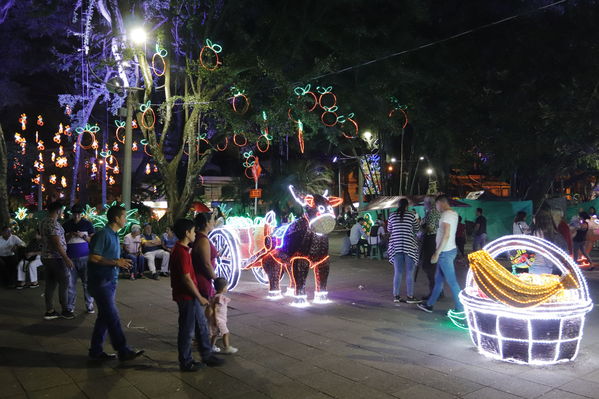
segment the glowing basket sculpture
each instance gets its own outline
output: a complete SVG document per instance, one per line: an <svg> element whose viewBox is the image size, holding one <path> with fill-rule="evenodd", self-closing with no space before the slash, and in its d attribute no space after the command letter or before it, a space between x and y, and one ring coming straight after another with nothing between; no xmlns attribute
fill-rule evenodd
<svg viewBox="0 0 599 399"><path fill-rule="evenodd" d="M573 360L577 355L583 332L585 316L593 307L585 279L571 257L551 243L539 238L521 235L503 237L486 245L482 250L469 255L470 265L465 288L460 294L472 340L482 354L501 360L529 364L549 364ZM562 276L550 275L514 275L494 260L499 254L518 249L525 249L536 253L560 270Z"/></svg>

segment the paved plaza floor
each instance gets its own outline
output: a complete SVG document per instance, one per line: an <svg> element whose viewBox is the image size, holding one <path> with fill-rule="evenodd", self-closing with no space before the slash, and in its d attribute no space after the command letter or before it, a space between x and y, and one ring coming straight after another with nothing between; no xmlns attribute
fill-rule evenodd
<svg viewBox="0 0 599 399"><path fill-rule="evenodd" d="M452 304L448 299L442 300L431 315L420 311L413 305L395 305L391 300L392 266L385 260L368 260L333 256L329 285L332 303L300 309L289 306L290 299L273 302L266 299L267 288L258 284L249 271L242 272L242 281L230 295L229 326L238 354L228 357L224 367L201 370L196 373L181 373L178 368L176 347L177 309L171 298L169 279L132 281L121 280L118 289L118 305L130 345L147 350L145 356L128 363L113 361L100 364L89 361L86 356L95 315L83 314L80 297L75 320L43 321L43 288L0 292L0 397L57 398L287 398L291 399L328 398L482 398L553 398L558 399L599 398L599 315L596 311L589 313L579 356L573 363L542 367L511 364L487 359L476 352L467 333L454 326L443 314ZM587 272L594 297L599 289L599 272ZM425 294L425 275L419 275L416 293ZM309 285L311 294L314 279L310 276ZM462 278L466 267L460 266Z"/></svg>

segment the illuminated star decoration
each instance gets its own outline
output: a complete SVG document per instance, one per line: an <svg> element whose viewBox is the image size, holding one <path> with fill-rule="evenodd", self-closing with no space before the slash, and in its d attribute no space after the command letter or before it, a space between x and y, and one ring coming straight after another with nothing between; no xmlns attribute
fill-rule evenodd
<svg viewBox="0 0 599 399"><path fill-rule="evenodd" d="M18 220L24 220L27 216L28 213L27 208L23 207L19 207L16 212L15 217Z"/></svg>

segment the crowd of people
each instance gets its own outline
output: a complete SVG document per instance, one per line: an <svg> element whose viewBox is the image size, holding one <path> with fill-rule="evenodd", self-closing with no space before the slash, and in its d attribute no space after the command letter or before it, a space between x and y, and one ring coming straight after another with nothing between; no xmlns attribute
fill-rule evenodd
<svg viewBox="0 0 599 399"><path fill-rule="evenodd" d="M463 308L459 300L460 285L457 280L455 270L456 258L464 260L467 254L465 247L467 239L466 226L461 217L451 207L449 197L442 195L435 198L428 196L424 199L424 216L420 219L414 211L409 210L409 203L407 199L399 200L397 211L391 212L386 222L381 215L369 230L364 217L358 217L348 233L342 255L367 255L373 246L380 246L379 251L384 254L394 266L393 291L393 302L400 303L416 304L422 311L433 312L433 306L443 294L443 289L445 282L453 295L454 312L461 312ZM514 218L512 233L536 236L552 242L567 253L571 254L575 261L586 260L592 271L592 262L588 252L588 234L590 230L590 223L596 223L595 209L591 208L587 211L581 210L568 224L561 209L554 209L544 204L535 214L531 226L526 221L527 214L521 210ZM482 208L476 208L476 217L471 227L472 251L481 250L487 243L487 219ZM535 274L549 274L558 272L549 261L538 253L527 264L519 265L516 273L527 272ZM420 269L426 275L428 282L428 293L420 298L415 297L414 289L415 279ZM401 286L405 279L405 291Z"/></svg>
<svg viewBox="0 0 599 399"><path fill-rule="evenodd" d="M160 236L154 233L150 224L132 226L122 243L118 233L126 224L126 209L117 205L107 210L107 225L98 231L83 215L83 207L76 205L71 208L69 220L61 224L64 208L58 201L47 205L47 214L27 243L13 233L10 227L3 227L0 237L0 275L5 285L18 289L39 287L37 268L43 265L45 282L45 320L75 318L78 281L81 281L86 314L97 313L89 350L89 357L98 360L132 360L145 352L129 346L121 325L115 300L119 275L132 280L144 279L147 271L149 278L170 277L173 299L177 304L179 312L178 347L180 368L184 371L195 371L204 366L218 366L224 362L214 353L233 354L238 351L231 343L227 322L227 308L230 300L227 296L227 280L216 275L216 263L219 253L208 237L215 225L224 223L223 217L215 214L198 213L194 220L179 219ZM421 219L411 210L408 199L401 199L396 210L385 220L380 216L366 231L364 218L358 218L347 234L349 246L359 255L361 245L369 250L374 247L385 253L394 268L393 288L393 302L415 304L419 309L431 313L446 283L453 298L455 312L464 311L459 298L460 286L456 278L455 261L458 255L465 256L466 228L460 216L452 209L450 199L443 194L435 198L428 196L424 199L424 215ZM518 212L513 221L513 234L528 234L548 240L578 259L580 254L592 265L587 249L587 234L595 220L584 209L568 223L562 211L544 206L534 215L532 225L528 225L525 212ZM472 247L474 251L484 248L487 238L487 222L482 209L478 207L472 233ZM513 271L539 274L557 272L550 262L537 253L533 261ZM420 298L415 296L415 278L420 268L428 279L428 293ZM104 352L104 341L107 333L117 354ZM196 362L192 355L192 343L194 338L203 362ZM61 312L54 305L56 294ZM222 338L222 348L216 344Z"/></svg>
<svg viewBox="0 0 599 399"><path fill-rule="evenodd" d="M227 280L216 276L215 269L218 252L207 236L218 221L217 215L200 213L193 220L181 219L159 236L152 232L152 225L133 225L129 234L125 235L122 244L118 233L126 224L126 210L119 206L112 206L106 213L108 224L98 231L83 215L83 207L76 205L71 208L71 217L62 224L63 206L59 201L47 205L47 217L42 220L28 244L13 233L10 227L3 228L0 238L0 270L4 285L18 289L39 287L37 268L43 265L45 285L45 320L71 319L75 317L78 282L80 279L85 301L85 312L89 314L97 313L88 355L94 360L108 360L118 358L122 361L134 359L145 352L129 346L121 325L115 300L119 276L133 280L145 278L146 270L149 278L170 277L173 297L179 308L178 348L180 368L184 371L195 371L204 366L220 366L224 361L214 353L233 354L239 350L232 345L227 326ZM203 362L196 362L191 355L193 338L198 346ZM104 352L104 341L107 333L117 354ZM60 313L55 306L55 296L59 297ZM222 338L222 348L216 344ZM155 267L159 260L160 270Z"/></svg>

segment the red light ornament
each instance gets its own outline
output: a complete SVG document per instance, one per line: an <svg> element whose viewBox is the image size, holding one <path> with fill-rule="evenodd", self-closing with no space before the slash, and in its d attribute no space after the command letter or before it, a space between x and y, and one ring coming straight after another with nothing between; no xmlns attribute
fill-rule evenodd
<svg viewBox="0 0 599 399"><path fill-rule="evenodd" d="M221 143L217 144L216 149L221 152L226 150L227 149L229 140L228 141L228 137L229 136L225 137L224 145L221 145L224 143Z"/></svg>
<svg viewBox="0 0 599 399"><path fill-rule="evenodd" d="M151 69L156 76L160 77L164 75L167 67L167 63L165 58L168 54L167 50L162 48L156 43L156 51L153 56L152 59ZM156 67L157 64L162 64L162 69Z"/></svg>
<svg viewBox="0 0 599 399"><path fill-rule="evenodd" d="M124 138L118 134L122 134L123 131L126 123L123 121L116 120L114 121L117 128L115 132L115 136L117 140L118 141L123 144L124 144Z"/></svg>
<svg viewBox="0 0 599 399"><path fill-rule="evenodd" d="M90 148L97 149L98 147L98 143L96 139L95 133L99 132L100 128L96 125L85 124L87 125L84 127L80 127L76 128L76 133L82 136L80 141L80 145L82 149L87 150L92 149ZM84 144L84 138L89 135L90 140L89 144Z"/></svg>
<svg viewBox="0 0 599 399"><path fill-rule="evenodd" d="M245 146L248 142L247 138L244 133L235 133L233 137L233 141L236 146L241 147ZM241 136L241 140L240 138Z"/></svg>
<svg viewBox="0 0 599 399"><path fill-rule="evenodd" d="M21 129L24 130L26 130L27 120L27 115L24 113L22 113L18 121L21 125Z"/></svg>
<svg viewBox="0 0 599 399"><path fill-rule="evenodd" d="M146 104L142 104L140 105L140 109L142 113L141 123L144 128L148 130L152 129L154 126L156 121L156 117L155 113L151 107L151 103L149 100Z"/></svg>
<svg viewBox="0 0 599 399"><path fill-rule="evenodd" d="M210 39L206 39L206 45L202 47L199 57L199 61L201 66L205 69L209 71L213 71L217 69L222 63L219 58L219 54L222 50L221 46L215 43L212 43ZM208 61L212 58L212 64Z"/></svg>

